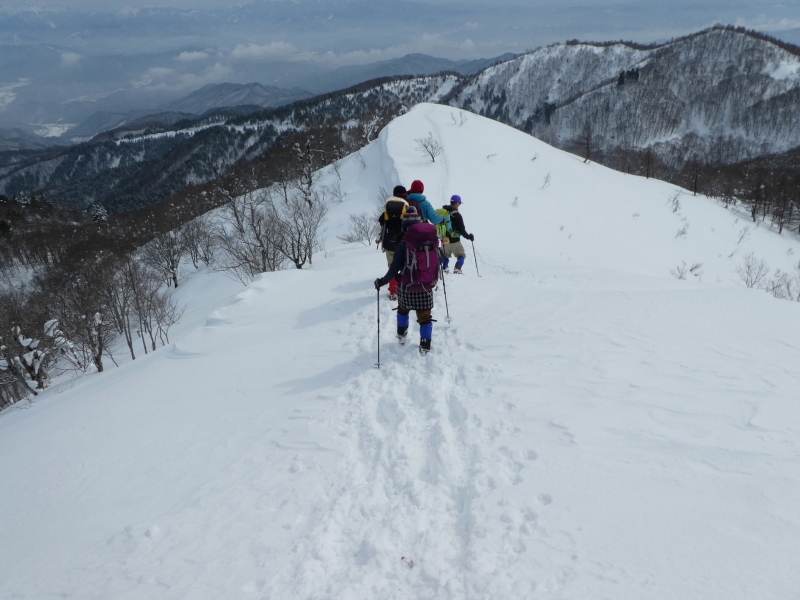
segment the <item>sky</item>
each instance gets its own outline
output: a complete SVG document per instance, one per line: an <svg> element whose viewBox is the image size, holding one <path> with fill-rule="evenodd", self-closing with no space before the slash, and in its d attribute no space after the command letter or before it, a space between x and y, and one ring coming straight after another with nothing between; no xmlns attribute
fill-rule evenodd
<svg viewBox="0 0 800 600"><path fill-rule="evenodd" d="M300 87L314 91L314 78L335 69L399 58L415 52L452 60L487 59L574 39L585 41L627 40L646 43L667 41L718 24L731 24L757 30L800 45L800 0L776 4L765 0L697 3L691 0L660 2L636 0L527 0L418 0L263 0L232 5L218 0L43 0L0 2L0 124L82 120L86 113L71 115L63 105L113 96L114 100L97 111L156 106L208 84L257 82L284 88ZM117 97L121 94L135 95L128 100Z"/></svg>
<svg viewBox="0 0 800 600"><path fill-rule="evenodd" d="M232 59L285 59L326 63L330 67L395 58L414 51L452 59L488 58L508 52L520 53L543 45L574 39L597 41L625 39L642 42L664 41L720 23L754 28L791 42L800 43L800 0L778 3L768 0L722 2L718 0L699 3L689 0L662 2L635 0L499 0L419 0L415 2L384 0L262 0L233 3L210 0L39 0L34 2L15 0L0 3L0 44L52 43L70 47L72 51L85 54L117 52L131 53L178 49L197 52L215 47ZM29 10L27 23L2 23L3 9L15 12ZM153 16L153 6L194 11L180 17L159 14L157 21ZM114 23L109 35L103 35L111 19L128 23ZM31 23L30 15L38 13L41 28ZM74 11L90 11L95 15L77 15ZM139 30L131 21L141 21Z"/></svg>

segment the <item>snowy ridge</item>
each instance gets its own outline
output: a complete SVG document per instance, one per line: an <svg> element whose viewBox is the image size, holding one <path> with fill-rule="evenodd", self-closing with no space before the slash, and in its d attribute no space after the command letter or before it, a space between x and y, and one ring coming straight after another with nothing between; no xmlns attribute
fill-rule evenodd
<svg viewBox="0 0 800 600"><path fill-rule="evenodd" d="M800 493L800 405L796 402L800 360L800 305L742 287L733 271L745 253L754 252L773 268L790 269L800 254L797 239L750 225L707 198L676 195L677 188L584 163L518 131L470 114L462 125L448 106L420 105L391 123L369 147L340 165L344 202L331 206L327 248L308 270L265 273L242 292L212 276L197 276L180 293L193 302L174 344L130 365L53 390L29 407L0 414L0 478L11 492L0 494L0 512L16 516L0 523L0 597L44 598L54 595L144 598L343 598L429 599L562 598L722 599L792 597L799 582L794 567L800 523L794 500ZM387 268L376 249L336 243L348 214L374 209L376 189L419 178L435 207L458 192L467 229L475 232L480 279L470 253L465 275L446 278L451 323L445 319L443 290L437 291L433 353L421 358L412 344L400 348L394 340L393 308L381 290L381 370L376 369L376 293L370 282ZM432 134L446 150L434 163L414 150L414 140ZM701 274L680 281L669 272L682 262L702 264ZM332 168L320 173L323 187L339 181Z"/></svg>

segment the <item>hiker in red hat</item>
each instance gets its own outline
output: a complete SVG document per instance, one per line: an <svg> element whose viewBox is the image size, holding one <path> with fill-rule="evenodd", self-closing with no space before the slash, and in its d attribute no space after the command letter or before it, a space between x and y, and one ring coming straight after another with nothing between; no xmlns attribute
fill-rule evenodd
<svg viewBox="0 0 800 600"><path fill-rule="evenodd" d="M409 205L414 206L423 220L436 225L440 223L444 218L440 215L436 214L435 210L422 193L424 190L424 185L419 179L412 182L407 198Z"/></svg>

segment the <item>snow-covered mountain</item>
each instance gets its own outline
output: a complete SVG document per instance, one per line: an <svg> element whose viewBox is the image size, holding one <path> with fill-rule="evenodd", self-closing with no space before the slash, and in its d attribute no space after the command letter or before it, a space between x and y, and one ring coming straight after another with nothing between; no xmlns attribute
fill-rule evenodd
<svg viewBox="0 0 800 600"><path fill-rule="evenodd" d="M593 143L598 150L634 150L652 146L664 159L677 165L694 157L705 161L729 163L788 150L800 145L800 57L797 49L746 31L715 28L656 47L634 47L623 43L599 45L572 43L550 46L487 69L465 83L449 103L513 125L559 147L574 149L589 124Z"/></svg>
<svg viewBox="0 0 800 600"><path fill-rule="evenodd" d="M798 588L800 406L797 402L800 356L800 306L743 286L736 271L748 254L790 274L800 254L798 238L750 224L744 216L662 182L625 175L579 159L502 124L447 107L422 104L395 120L362 153L320 173L319 186L341 185L342 201L330 206L326 248L308 269L265 273L245 289L218 274L196 274L176 292L188 309L169 346L131 363L56 386L33 403L0 413L0 597L217 598L372 598L398 599L596 598L686 599L792 598ZM385 257L373 248L338 243L349 214L376 210L376 190L420 178L434 206L459 193L466 227L474 234L480 278L470 252L465 275L446 277L448 321L443 288L437 292L433 352L425 357L394 342L393 305L379 293L381 368L376 370L376 294L371 282L386 271ZM434 162L417 150L415 140L431 134L445 150Z"/></svg>

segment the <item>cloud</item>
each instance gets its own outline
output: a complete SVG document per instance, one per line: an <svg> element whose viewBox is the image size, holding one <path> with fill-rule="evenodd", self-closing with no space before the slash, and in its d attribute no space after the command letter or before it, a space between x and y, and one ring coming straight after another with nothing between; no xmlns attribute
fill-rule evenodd
<svg viewBox="0 0 800 600"><path fill-rule="evenodd" d="M789 19L785 18L779 20L769 19L765 15L761 15L755 19L748 19L740 17L736 21L734 25L764 32L769 32L786 31L800 28L800 20Z"/></svg>
<svg viewBox="0 0 800 600"><path fill-rule="evenodd" d="M171 73L159 77L157 82L154 77L143 86L146 90L156 92L185 92L197 89L207 84L220 83L230 80L233 71L230 67L218 62L199 74L191 73L184 73L173 77L174 71L169 69L162 69Z"/></svg>
<svg viewBox="0 0 800 600"><path fill-rule="evenodd" d="M29 84L31 80L25 79L20 79L17 83L5 85L0 85L0 110L4 110L6 106L12 103L16 98L16 93L14 93L15 88L23 87Z"/></svg>
<svg viewBox="0 0 800 600"><path fill-rule="evenodd" d="M176 60L185 61L187 62L192 61L202 60L208 58L209 54L205 52L197 51L191 52L181 52L176 58Z"/></svg>
<svg viewBox="0 0 800 600"><path fill-rule="evenodd" d="M455 47L453 43L445 40L438 34L424 34L416 39L410 39L404 44L383 48L377 48L340 53L336 53L332 51L321 53L306 51L293 56L289 59L296 62L314 62L333 67L368 64L374 62L398 58L411 53L438 54L443 50L450 51ZM475 48L475 44L470 39L461 43L466 48Z"/></svg>
<svg viewBox="0 0 800 600"><path fill-rule="evenodd" d="M231 53L231 58L238 59L258 60L267 59L284 59L297 54L298 50L292 43L278 42L262 45L253 43L237 45Z"/></svg>
<svg viewBox="0 0 800 600"><path fill-rule="evenodd" d="M175 73L174 69L163 67L154 67L149 69L139 78L132 81L132 85L136 88L147 87L155 81L164 79Z"/></svg>
<svg viewBox="0 0 800 600"><path fill-rule="evenodd" d="M71 52L65 52L60 55L62 66L72 67L77 65L83 57L77 53Z"/></svg>
<svg viewBox="0 0 800 600"><path fill-rule="evenodd" d="M476 22L467 22L464 24L464 28L468 30L475 30L479 29L479 24Z"/></svg>
<svg viewBox="0 0 800 600"><path fill-rule="evenodd" d="M466 52L470 52L474 50L478 47L474 41L467 37L459 46L460 49Z"/></svg>

